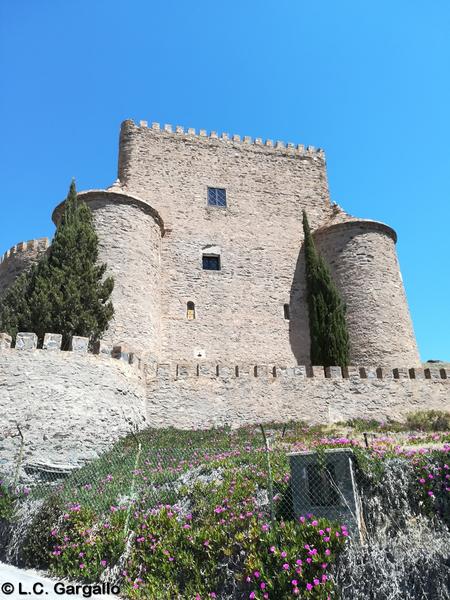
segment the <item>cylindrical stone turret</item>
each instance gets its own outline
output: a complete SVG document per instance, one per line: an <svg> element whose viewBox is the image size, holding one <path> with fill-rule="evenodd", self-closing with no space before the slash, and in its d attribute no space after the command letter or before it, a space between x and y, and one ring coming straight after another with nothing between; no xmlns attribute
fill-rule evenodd
<svg viewBox="0 0 450 600"><path fill-rule="evenodd" d="M49 239L45 237L20 243L13 247L0 258L0 297L9 288L19 275L28 270L36 263L47 250L49 246Z"/></svg>
<svg viewBox="0 0 450 600"><path fill-rule="evenodd" d="M107 274L114 277L114 287L112 298L115 313L107 331L102 338L109 343L128 345L131 350L139 352L143 357L158 360L160 347L161 281L160 254L163 224L159 215L148 203L119 191L92 190L78 193L78 199L85 201L92 211L99 242L99 261L106 263L108 267ZM53 212L53 221L59 223L63 202Z"/></svg>
<svg viewBox="0 0 450 600"><path fill-rule="evenodd" d="M349 332L351 361L356 365L397 366L413 367L421 365L395 247L397 237L395 231L386 225L375 221L350 220L345 222L337 223L317 230L314 235L317 247L330 267L336 284L347 306L347 323Z"/></svg>

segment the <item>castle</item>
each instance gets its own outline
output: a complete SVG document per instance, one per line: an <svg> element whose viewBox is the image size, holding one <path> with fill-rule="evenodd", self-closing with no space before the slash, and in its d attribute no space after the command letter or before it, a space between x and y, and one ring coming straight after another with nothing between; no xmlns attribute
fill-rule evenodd
<svg viewBox="0 0 450 600"><path fill-rule="evenodd" d="M193 427L287 419L326 421L362 416L398 418L410 409L447 407L450 399L450 374L447 369L422 370L396 253L396 232L384 223L351 217L330 200L324 152L315 148L189 129L126 120L120 131L118 178L109 189L81 191L78 196L91 207L99 240L100 257L116 280L112 299L116 313L95 356L86 352L86 344L74 343L72 352L46 352L24 336L14 350L7 339L0 342L0 398L10 426L22 418L30 425L30 457L48 455L41 431L46 428L46 439L59 439L71 419L71 442L51 447L70 461L84 452L94 452L126 431L124 415L141 426L145 416L147 425ZM346 369L311 366L304 268L302 211L306 210L317 247L326 260L346 305L352 365ZM0 294L48 248L46 238L17 245L6 253L0 265ZM57 225L64 203L54 209L53 220Z"/></svg>
<svg viewBox="0 0 450 600"><path fill-rule="evenodd" d="M330 201L324 152L313 148L240 137L173 128L123 122L120 137L118 179L111 188L78 193L93 211L99 237L101 259L107 263L116 283L113 298L115 317L105 338L109 342L122 344L158 362L234 361L308 365L310 347L302 245L302 209L307 212L319 248L333 271L334 278L346 303L352 364L421 366L395 249L396 233L380 222L352 218ZM29 243L6 256L0 269L0 290L45 250L45 243ZM63 204L59 204L52 217L57 225Z"/></svg>

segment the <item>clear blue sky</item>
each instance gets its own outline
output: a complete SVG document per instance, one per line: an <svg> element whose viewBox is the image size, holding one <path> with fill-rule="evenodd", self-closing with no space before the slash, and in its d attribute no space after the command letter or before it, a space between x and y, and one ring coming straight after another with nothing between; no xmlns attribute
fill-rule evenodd
<svg viewBox="0 0 450 600"><path fill-rule="evenodd" d="M79 189L104 187L115 181L119 124L124 119L155 121L308 144L326 149L332 198L350 213L387 222L399 232L398 252L422 358L450 359L449 269L450 167L450 5L449 0L271 0L228 0L223 2L199 0L2 0L0 6L1 214L0 253L20 241L52 234L51 209L65 196L71 177L75 175Z"/></svg>

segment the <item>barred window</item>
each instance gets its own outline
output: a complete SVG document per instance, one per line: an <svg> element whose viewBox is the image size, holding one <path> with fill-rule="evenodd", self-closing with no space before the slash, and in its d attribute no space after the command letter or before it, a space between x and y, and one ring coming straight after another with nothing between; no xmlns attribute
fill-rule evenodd
<svg viewBox="0 0 450 600"><path fill-rule="evenodd" d="M226 190L223 188L218 188L208 187L208 205L211 206L226 207Z"/></svg>

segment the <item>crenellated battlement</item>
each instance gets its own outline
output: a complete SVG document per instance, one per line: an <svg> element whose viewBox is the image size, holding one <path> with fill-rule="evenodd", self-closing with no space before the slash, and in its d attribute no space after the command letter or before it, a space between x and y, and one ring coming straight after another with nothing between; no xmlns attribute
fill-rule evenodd
<svg viewBox="0 0 450 600"><path fill-rule="evenodd" d="M32 240L19 242L19 243L12 247L7 251L0 257L0 267L10 259L18 255L18 254L29 253L38 254L47 250L50 245L49 240L47 237L45 237Z"/></svg>
<svg viewBox="0 0 450 600"><path fill-rule="evenodd" d="M142 358L123 344L113 345L100 341L91 346L89 338L80 336L72 336L70 343L70 348L66 351L76 354L90 354L117 359L134 366L139 369L143 368ZM11 336L5 333L0 333L0 351L30 351L65 352L61 349L62 341L62 334L46 333L42 344L38 344L38 338L35 333L25 332L19 332L14 341Z"/></svg>
<svg viewBox="0 0 450 600"><path fill-rule="evenodd" d="M188 139L195 139L200 141L215 142L246 147L255 147L267 150L273 152L281 152L285 154L296 155L304 157L319 158L325 161L325 154L323 149L283 141L269 139L265 139L258 137L254 138L246 135L233 134L229 134L225 132L219 133L216 131L208 131L204 129L186 128L179 125L174 126L170 124L166 124L162 125L157 122L152 122L150 128L147 121L140 121L138 126L132 120L128 120L123 123L132 125L141 129L145 129L163 135L171 135L178 136Z"/></svg>
<svg viewBox="0 0 450 600"><path fill-rule="evenodd" d="M450 368L431 367L427 368L403 368L398 367L392 368L360 366L350 366L343 368L339 367L307 366L298 365L289 367L270 364L242 364L232 365L209 363L191 363L187 364L165 363L157 365L156 378L173 380L184 379L198 379L202 378L215 379L265 378L270 380L277 379L321 379L340 380L344 379L379 380L444 380L450 383Z"/></svg>
<svg viewBox="0 0 450 600"><path fill-rule="evenodd" d="M233 380L246 379L262 379L273 380L277 379L366 380L413 380L440 380L450 383L450 368L438 367L418 368L396 367L391 368L368 366L329 367L297 365L293 366L283 366L272 364L230 364L206 362L182 363L154 363L151 375L158 380L207 379ZM69 353L99 355L123 361L141 370L144 366L141 357L124 344L110 344L100 341L91 346L88 337L72 336ZM17 351L61 351L62 338L61 334L46 333L42 344L38 345L37 334L26 332L19 332L14 340L7 333L0 333L0 351L8 350Z"/></svg>

